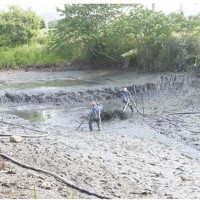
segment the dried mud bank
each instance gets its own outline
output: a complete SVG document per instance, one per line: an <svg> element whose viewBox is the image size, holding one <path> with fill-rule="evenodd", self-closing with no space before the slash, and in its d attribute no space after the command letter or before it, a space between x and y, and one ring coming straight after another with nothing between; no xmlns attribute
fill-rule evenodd
<svg viewBox="0 0 200 200"><path fill-rule="evenodd" d="M92 78L100 82L92 86L80 86L52 88L18 89L9 88L1 91L1 96L3 100L5 109L3 120L19 124L33 129L47 131L50 135L44 138L25 138L21 144L11 143L8 137L0 137L0 152L14 158L23 163L53 172L65 179L80 187L111 198L200 198L200 162L199 145L200 138L198 134L199 120L199 115L187 114L169 115L175 112L193 112L199 110L199 78L190 74L146 75L127 72L113 73L102 72ZM83 198L98 198L68 187L62 182L48 175L25 169L5 159L5 168L0 171L0 198L19 198L23 199L34 198L34 187L39 198L48 199ZM140 111L144 111L145 117L136 112L132 113L127 109L126 111L127 119L123 120L116 116L110 120L103 121L101 132L89 132L87 122L85 118L89 110L89 102L94 99L102 103L105 110L116 111L121 109L120 97L120 90L124 85L128 87L132 94L136 94L134 98ZM13 109L40 109L51 116L42 121L34 122L6 112ZM0 134L34 135L39 134L34 131L4 124L1 124ZM40 76L37 82L46 79L57 79L64 78L62 74L46 73ZM88 81L95 81L88 78L92 73L70 72L70 78L79 76ZM39 75L31 72L21 76L21 81L27 82ZM18 82L20 74L12 74L8 76L10 82ZM83 119L85 121L78 131L74 131Z"/></svg>
<svg viewBox="0 0 200 200"><path fill-rule="evenodd" d="M40 80L33 82L27 83L27 79L23 84L24 86L19 85L23 83L15 82L17 83L13 82L11 86L14 88L9 88L10 85L4 81L4 83L2 87L6 86L5 89L1 90L0 95L3 103L36 104L46 104L50 103L61 104L66 104L83 103L88 102L92 100L103 101L115 99L119 99L123 85L127 87L133 95L141 98L141 96L145 98L146 102L150 98L156 95L171 94L182 91L182 89L198 87L199 83L198 79L195 75L187 74L177 75L179 74L174 74L170 75L157 75L154 81L152 76L149 83L144 80L133 81L131 80L127 81L124 76L125 81L121 80L120 76L113 80L104 77L99 78L99 82L93 84L94 80L87 79L88 85L83 86L79 86L81 83L80 78L78 83L76 79L70 79L71 81L73 80L75 85L67 87L55 86L54 88L52 84L50 88L49 86L50 83L46 80L42 86L37 86L36 82L37 83L45 80ZM31 85L31 84L35 87L31 88L26 88L25 85ZM62 79L55 76L54 79ZM142 76L141 74L137 75L134 76ZM143 84L139 83L142 82Z"/></svg>

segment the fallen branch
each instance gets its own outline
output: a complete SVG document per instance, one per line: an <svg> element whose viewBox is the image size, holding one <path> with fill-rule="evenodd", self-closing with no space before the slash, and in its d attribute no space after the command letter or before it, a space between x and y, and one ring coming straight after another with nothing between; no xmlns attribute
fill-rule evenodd
<svg viewBox="0 0 200 200"><path fill-rule="evenodd" d="M143 191L141 192L131 192L131 194L143 195L147 195L152 193L149 191Z"/></svg>
<svg viewBox="0 0 200 200"><path fill-rule="evenodd" d="M109 197L98 194L94 192L90 192L90 191L79 187L75 185L71 182L61 177L56 174L53 173L49 171L34 167L32 167L28 165L21 163L14 159L2 153L0 153L0 156L4 158L5 159L9 160L14 163L21 166L21 167L25 168L39 172L53 176L54 178L58 179L70 187L79 191L86 194L94 196L98 198L105 199L112 199Z"/></svg>

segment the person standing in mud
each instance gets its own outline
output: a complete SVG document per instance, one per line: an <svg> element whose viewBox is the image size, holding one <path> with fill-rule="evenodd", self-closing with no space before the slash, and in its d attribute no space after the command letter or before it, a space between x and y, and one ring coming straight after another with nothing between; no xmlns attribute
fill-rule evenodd
<svg viewBox="0 0 200 200"><path fill-rule="evenodd" d="M122 102L126 105L124 105L122 111L125 111L127 107L128 105L133 113L133 108L131 104L130 105L131 98L131 94L127 88L124 88L122 94L121 98Z"/></svg>
<svg viewBox="0 0 200 200"><path fill-rule="evenodd" d="M93 127L92 123L95 122L96 122L98 127L98 131L101 131L101 106L97 105L97 104L96 102L92 102L92 106L91 111L89 115L89 127L90 131L93 131Z"/></svg>

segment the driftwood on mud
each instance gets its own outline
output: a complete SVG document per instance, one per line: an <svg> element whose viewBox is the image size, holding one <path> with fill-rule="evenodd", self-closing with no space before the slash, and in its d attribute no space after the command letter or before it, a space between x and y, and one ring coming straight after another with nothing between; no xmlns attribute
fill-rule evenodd
<svg viewBox="0 0 200 200"><path fill-rule="evenodd" d="M14 163L24 168L32 170L43 173L49 175L53 176L54 178L58 179L70 187L79 191L86 194L94 196L98 198L105 199L111 199L110 197L95 193L96 192L92 192L88 190L84 189L61 177L56 174L51 172L47 170L45 170L38 168L30 166L26 164L24 164L6 155L2 153L0 153L0 156L5 159L9 160Z"/></svg>

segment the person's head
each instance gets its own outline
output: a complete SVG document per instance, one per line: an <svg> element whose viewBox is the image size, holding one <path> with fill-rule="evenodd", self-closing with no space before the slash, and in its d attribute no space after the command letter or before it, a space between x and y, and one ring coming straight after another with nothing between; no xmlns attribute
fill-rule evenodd
<svg viewBox="0 0 200 200"><path fill-rule="evenodd" d="M92 102L91 105L94 106L96 105L96 102Z"/></svg>
<svg viewBox="0 0 200 200"><path fill-rule="evenodd" d="M123 88L123 91L126 92L127 90L127 88Z"/></svg>

